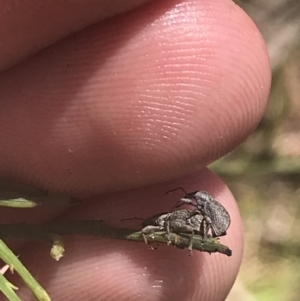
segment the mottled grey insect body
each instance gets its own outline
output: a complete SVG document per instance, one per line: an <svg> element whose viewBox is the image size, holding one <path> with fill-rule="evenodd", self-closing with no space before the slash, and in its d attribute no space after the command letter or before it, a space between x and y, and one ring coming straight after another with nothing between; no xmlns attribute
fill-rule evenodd
<svg viewBox="0 0 300 301"><path fill-rule="evenodd" d="M231 220L229 214L225 208L217 201L216 201L212 195L205 191L196 191L191 193L187 193L184 198L183 197L176 207L179 207L184 204L189 204L195 207L204 216L204 220L206 224L205 231L205 237L208 232L210 228L213 237L217 237L221 236L226 235L226 232L230 225Z"/></svg>
<svg viewBox="0 0 300 301"><path fill-rule="evenodd" d="M198 211L195 215L194 210L188 209L180 209L182 210L177 210L170 213L166 220L165 225L168 229L169 227L170 232L177 233L194 233L202 235L204 234L202 225L203 223L203 216Z"/></svg>
<svg viewBox="0 0 300 301"><path fill-rule="evenodd" d="M156 215L143 221L142 226L144 227L141 231L144 237L145 242L148 246L148 243L146 235L155 232L162 231L166 231L169 236L171 232L177 234L180 233L189 233L191 234L188 248L191 252L192 248L192 241L194 233L204 235L203 222L203 216L198 212L195 213L195 210L187 209L181 209L168 213L161 213Z"/></svg>

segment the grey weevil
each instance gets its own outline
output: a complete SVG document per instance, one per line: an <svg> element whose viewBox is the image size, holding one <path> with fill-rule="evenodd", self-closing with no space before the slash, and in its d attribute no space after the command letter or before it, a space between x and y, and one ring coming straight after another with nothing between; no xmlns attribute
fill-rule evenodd
<svg viewBox="0 0 300 301"><path fill-rule="evenodd" d="M161 213L157 214L150 218L144 220L142 224L143 228L141 231L143 235L145 243L148 245L148 241L146 235L154 232L163 231L167 231L168 237L172 233L191 233L189 241L188 249L191 253L192 249L192 241L194 233L204 235L203 222L203 216L198 212L195 213L195 210L187 209L181 209L168 213Z"/></svg>
<svg viewBox="0 0 300 301"><path fill-rule="evenodd" d="M212 195L205 191L197 191L189 193L185 192L183 188L179 187L172 191L180 189L186 194L175 206L175 209L185 204L193 205L196 209L191 215L195 214L198 210L203 216L204 230L204 238L206 238L209 230L211 229L212 235L213 237L217 237L226 235L229 227L231 222L230 216L228 212Z"/></svg>

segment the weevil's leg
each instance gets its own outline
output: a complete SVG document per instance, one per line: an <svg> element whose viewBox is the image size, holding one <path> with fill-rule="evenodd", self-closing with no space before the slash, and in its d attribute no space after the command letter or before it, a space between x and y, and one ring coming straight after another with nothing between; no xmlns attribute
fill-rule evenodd
<svg viewBox="0 0 300 301"><path fill-rule="evenodd" d="M146 235L142 232L142 234L144 241L147 246L149 245L148 242Z"/></svg>
<svg viewBox="0 0 300 301"><path fill-rule="evenodd" d="M156 232L160 231L164 231L164 228L161 226L156 226L151 225L144 227L141 231L146 245L149 245L146 235Z"/></svg>
<svg viewBox="0 0 300 301"><path fill-rule="evenodd" d="M194 231L195 229L191 226L187 224L181 225L183 224L179 225L177 223L177 227L175 233L185 233L190 234L189 240L188 243L188 249L191 256L192 253L193 239L194 235ZM198 229L197 230L198 232Z"/></svg>
<svg viewBox="0 0 300 301"><path fill-rule="evenodd" d="M204 242L207 238L207 224L205 219L203 219L203 240Z"/></svg>
<svg viewBox="0 0 300 301"><path fill-rule="evenodd" d="M189 253L190 257L192 255L192 251L193 241L194 231L192 231L190 236L188 248Z"/></svg>
<svg viewBox="0 0 300 301"><path fill-rule="evenodd" d="M171 243L170 232L171 232L170 229L170 221L168 218L165 222L165 229L167 233L167 237L168 241L167 244L169 245Z"/></svg>
<svg viewBox="0 0 300 301"><path fill-rule="evenodd" d="M186 203L184 203L180 201L176 202L176 204L172 207L171 211L173 211L173 210L178 208L185 204Z"/></svg>
<svg viewBox="0 0 300 301"><path fill-rule="evenodd" d="M211 225L212 223L210 218L206 216L204 216L203 221L203 241L207 239L209 230L211 229Z"/></svg>

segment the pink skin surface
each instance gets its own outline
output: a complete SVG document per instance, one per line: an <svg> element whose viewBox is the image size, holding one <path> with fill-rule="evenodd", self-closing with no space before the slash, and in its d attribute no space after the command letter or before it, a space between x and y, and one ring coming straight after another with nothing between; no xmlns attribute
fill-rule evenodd
<svg viewBox="0 0 300 301"><path fill-rule="evenodd" d="M1 106L0 133L0 177L25 183L55 192L63 192L84 197L84 204L66 211L58 207L25 211L2 210L2 222L23 221L38 222L54 219L103 219L109 224L127 227L120 220L126 217L136 216L147 217L171 208L182 195L178 191L165 196L164 192L182 185L187 191L203 189L208 191L228 209L232 219L228 234L220 240L234 251L231 258L218 254L209 255L196 252L189 258L187 252L164 246L152 252L143 244L88 237L66 237L66 256L58 263L49 258L49 245L43 244L17 245L22 260L55 300L224 300L236 278L242 255L242 226L235 200L225 184L215 175L203 167L225 154L244 141L261 119L267 103L271 76L267 51L259 32L247 15L230 0L166 1L153 1L133 10L131 8L148 1L128 1L126 5L121 1L96 1L66 1L64 9L58 1L32 1L4 1L0 19L0 36L3 46L0 51L0 91ZM30 301L30 293L18 282L20 297Z"/></svg>

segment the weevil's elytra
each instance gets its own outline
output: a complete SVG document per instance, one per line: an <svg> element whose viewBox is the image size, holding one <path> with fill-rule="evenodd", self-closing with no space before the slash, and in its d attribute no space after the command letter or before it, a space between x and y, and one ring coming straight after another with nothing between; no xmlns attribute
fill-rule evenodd
<svg viewBox="0 0 300 301"><path fill-rule="evenodd" d="M192 241L194 233L197 234L204 235L203 224L203 217L200 213L190 209L182 209L167 213L163 213L157 214L152 217L147 219L142 223L143 227L142 232L145 242L148 246L148 241L146 235L155 232L162 231L166 231L168 235L171 233L179 234L177 233L187 233L191 234L188 248L191 252L192 248Z"/></svg>
<svg viewBox="0 0 300 301"><path fill-rule="evenodd" d="M211 228L212 237L217 237L221 236L226 235L226 232L230 225L231 221L230 216L228 212L212 195L205 191L194 191L196 192L186 193L185 197L183 198L176 204L176 209L184 204L188 204L193 206L204 216L204 221L207 226L204 234L206 235Z"/></svg>

